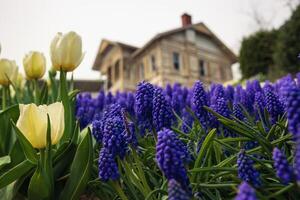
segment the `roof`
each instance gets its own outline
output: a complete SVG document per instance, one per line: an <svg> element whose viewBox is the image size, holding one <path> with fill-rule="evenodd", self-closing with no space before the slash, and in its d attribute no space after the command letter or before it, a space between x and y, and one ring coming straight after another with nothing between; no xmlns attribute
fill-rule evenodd
<svg viewBox="0 0 300 200"><path fill-rule="evenodd" d="M134 46L120 42L108 40L107 39L103 39L100 44L92 69L94 70L98 70L98 67L101 63L101 61L104 56L113 46L117 46L121 48L121 49L125 51L129 51L131 53L135 52L135 51L139 48Z"/></svg>
<svg viewBox="0 0 300 200"><path fill-rule="evenodd" d="M184 31L188 29L193 29L199 33L203 34L209 37L215 41L222 49L231 59L232 63L238 62L237 61L237 56L220 40L205 24L201 22L201 23L194 24L187 26L174 29L164 32L158 34L154 37L141 48L135 51L132 56L133 58L139 55L140 54L151 45L156 41L171 35Z"/></svg>
<svg viewBox="0 0 300 200"><path fill-rule="evenodd" d="M190 29L192 29L196 31L201 34L205 35L211 38L229 57L232 63L234 63L238 60L236 55L208 28L205 24L201 22L202 23L191 24L191 25L178 28L174 29L164 32L160 33L155 36L142 47L140 48L130 45L119 42L116 42L104 39L102 40L92 69L95 70L99 70L98 67L101 63L101 60L105 53L109 51L112 46L117 46L121 47L121 48L132 52L131 58L135 58L143 52L150 46L157 41L164 38L177 33Z"/></svg>

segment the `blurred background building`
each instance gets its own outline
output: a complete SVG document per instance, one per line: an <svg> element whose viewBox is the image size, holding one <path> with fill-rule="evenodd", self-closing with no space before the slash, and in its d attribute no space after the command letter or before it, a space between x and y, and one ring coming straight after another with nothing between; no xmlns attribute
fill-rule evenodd
<svg viewBox="0 0 300 200"><path fill-rule="evenodd" d="M223 83L232 79L232 72L231 65L237 62L237 57L203 22L192 24L192 17L186 13L181 16L182 25L178 28L164 32L158 34L140 48L119 42L111 41L106 39L102 40L95 60L92 69L99 71L102 75L106 76L105 88L113 92L122 91L134 90L138 82L145 80L160 86L166 86L167 83L173 84L176 82L186 86L191 86L196 80L200 80L205 83L218 82Z"/></svg>

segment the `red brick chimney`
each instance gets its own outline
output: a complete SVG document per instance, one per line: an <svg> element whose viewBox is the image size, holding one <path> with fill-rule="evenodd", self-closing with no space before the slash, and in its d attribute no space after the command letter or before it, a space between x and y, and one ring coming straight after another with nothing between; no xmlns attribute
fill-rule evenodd
<svg viewBox="0 0 300 200"><path fill-rule="evenodd" d="M190 15L186 13L184 13L181 17L182 21L182 25L183 27L188 26L192 24L192 19L191 15Z"/></svg>

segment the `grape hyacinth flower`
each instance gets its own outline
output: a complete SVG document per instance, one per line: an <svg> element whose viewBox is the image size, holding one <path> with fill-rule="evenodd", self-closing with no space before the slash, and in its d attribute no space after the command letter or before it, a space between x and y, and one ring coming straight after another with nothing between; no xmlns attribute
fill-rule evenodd
<svg viewBox="0 0 300 200"><path fill-rule="evenodd" d="M115 180L119 179L120 175L118 171L118 167L114 157L113 154L110 153L108 149L104 148L102 148L99 154L99 173L99 177L101 180L106 182L111 179L111 180Z"/></svg>
<svg viewBox="0 0 300 200"><path fill-rule="evenodd" d="M214 84L211 90L210 99L210 104L216 104L216 103L219 98L223 98L226 99L225 93L223 85L219 84Z"/></svg>
<svg viewBox="0 0 300 200"><path fill-rule="evenodd" d="M266 107L269 113L271 118L271 122L274 124L276 123L279 117L283 115L284 111L283 105L282 104L279 100L279 98L277 94L275 93L274 89L271 84L267 83L264 87L263 89L265 97L266 105Z"/></svg>
<svg viewBox="0 0 300 200"><path fill-rule="evenodd" d="M293 134L294 138L295 139L299 137L300 129L300 88L298 87L293 87L292 89L291 87L287 93L286 105L287 113L288 125L289 131Z"/></svg>
<svg viewBox="0 0 300 200"><path fill-rule="evenodd" d="M244 117L243 111L239 103L233 103L233 113L234 117L238 119L243 121L245 119L245 115Z"/></svg>
<svg viewBox="0 0 300 200"><path fill-rule="evenodd" d="M182 188L187 188L189 184L189 180L187 175L187 171L184 165L188 163L191 160L190 155L186 146L182 141L178 139L176 134L172 131L168 129L164 129L158 132L158 137L156 147L156 160L158 165L160 169L168 180L174 179L180 183L184 187Z"/></svg>
<svg viewBox="0 0 300 200"><path fill-rule="evenodd" d="M276 170L276 174L280 180L283 184L287 184L292 180L293 176L293 172L292 168L289 164L287 160L285 155L276 147L273 150L273 154L274 166Z"/></svg>
<svg viewBox="0 0 300 200"><path fill-rule="evenodd" d="M182 189L181 184L174 179L170 179L168 182L168 200L189 200L191 199L191 195L189 191L186 191L183 187Z"/></svg>
<svg viewBox="0 0 300 200"><path fill-rule="evenodd" d="M256 92L255 95L254 106L256 111L258 111L262 114L264 113L264 109L266 105L265 100L265 98L263 92Z"/></svg>
<svg viewBox="0 0 300 200"><path fill-rule="evenodd" d="M245 150L243 149L239 152L237 161L238 169L238 174L239 178L246 182L250 183L255 187L257 187L261 185L260 177L260 173L253 167L254 161L246 155Z"/></svg>
<svg viewBox="0 0 300 200"><path fill-rule="evenodd" d="M144 135L146 130L151 130L152 128L152 118L153 98L153 93L154 89L152 84L143 81L138 84L135 99L135 112L138 123L138 126L140 130L141 135Z"/></svg>
<svg viewBox="0 0 300 200"><path fill-rule="evenodd" d="M204 107L204 106L208 106L208 99L207 94L204 89L203 85L200 81L196 81L193 87L192 97L191 102L192 100L192 108L196 116L200 122L202 126L206 129L208 128L208 114Z"/></svg>
<svg viewBox="0 0 300 200"><path fill-rule="evenodd" d="M112 155L114 156L118 155L121 159L123 159L126 153L128 145L127 142L126 138L124 137L125 127L122 118L118 117L113 117L111 118L106 120L106 123L104 129L102 143L103 141L103 147L109 150Z"/></svg>
<svg viewBox="0 0 300 200"><path fill-rule="evenodd" d="M153 124L156 130L157 131L161 130L164 128L170 128L172 123L173 117L171 106L167 101L165 97L161 88L157 88L154 90L153 101L153 109L152 113L153 119Z"/></svg>
<svg viewBox="0 0 300 200"><path fill-rule="evenodd" d="M223 98L218 98L215 104L211 105L211 107L214 111L227 118L230 118L231 112L229 109L227 100L226 100ZM226 136L230 136L231 135L228 129L227 129L221 124L219 122L215 116L211 116L211 123L213 126L214 127L219 128L223 128L225 137Z"/></svg>
<svg viewBox="0 0 300 200"><path fill-rule="evenodd" d="M80 127L82 129L86 127L87 125L91 123L94 117L95 111L93 100L90 94L88 93L82 93L84 94L79 94L76 99L76 117L79 121Z"/></svg>
<svg viewBox="0 0 300 200"><path fill-rule="evenodd" d="M109 93L107 94L105 100L105 104L106 106L111 104L115 103L115 99L111 92L107 92Z"/></svg>
<svg viewBox="0 0 300 200"><path fill-rule="evenodd" d="M181 130L185 133L189 133L193 125L194 119L192 115L185 109L183 109L182 119L182 123Z"/></svg>
<svg viewBox="0 0 300 200"><path fill-rule="evenodd" d="M234 99L234 95L235 91L234 92L234 87L230 85L228 85L225 89L225 95L229 102L230 101L232 103Z"/></svg>
<svg viewBox="0 0 300 200"><path fill-rule="evenodd" d="M243 182L239 185L238 192L238 193L236 197L235 196L235 200L257 200L256 193L255 195L255 191L247 182Z"/></svg>
<svg viewBox="0 0 300 200"><path fill-rule="evenodd" d="M98 143L102 143L103 134L101 128L101 120L95 119L97 120L93 120L92 125L92 133L94 137Z"/></svg>

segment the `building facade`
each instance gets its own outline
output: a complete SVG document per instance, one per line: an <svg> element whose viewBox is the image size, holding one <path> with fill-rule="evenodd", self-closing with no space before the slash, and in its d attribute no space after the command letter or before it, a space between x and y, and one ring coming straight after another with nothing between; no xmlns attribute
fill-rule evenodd
<svg viewBox="0 0 300 200"><path fill-rule="evenodd" d="M127 91L134 90L138 82L144 80L156 85L165 86L169 83L173 84L176 82L186 86L191 86L197 79L207 84L214 82L221 83L228 81L232 79L232 74L231 65L237 61L235 54L219 39L210 31L204 23L192 24L191 15L185 14L181 16L182 20L182 27L158 34L147 43L143 47L139 48L129 45L123 43L106 40L102 40L92 69L99 71L107 77L105 85L106 89L113 92L120 91Z"/></svg>

